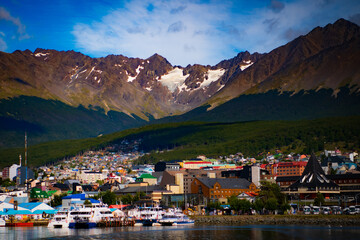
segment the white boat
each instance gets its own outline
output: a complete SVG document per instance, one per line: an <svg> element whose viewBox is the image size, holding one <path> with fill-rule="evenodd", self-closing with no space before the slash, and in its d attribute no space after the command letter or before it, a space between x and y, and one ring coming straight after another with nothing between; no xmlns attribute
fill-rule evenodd
<svg viewBox="0 0 360 240"><path fill-rule="evenodd" d="M83 208L79 208L75 209L70 212L70 219L69 228L93 228L97 226L97 224L94 220L93 217L93 213L92 208L89 208L85 207Z"/></svg>
<svg viewBox="0 0 360 240"><path fill-rule="evenodd" d="M194 224L194 220L191 220L187 215L183 214L179 215L177 217L176 225L189 225Z"/></svg>
<svg viewBox="0 0 360 240"><path fill-rule="evenodd" d="M168 212L170 213L166 213L162 218L162 219L159 220L159 223L163 226L169 226L176 225L176 222L178 218L174 213Z"/></svg>
<svg viewBox="0 0 360 240"><path fill-rule="evenodd" d="M4 227L6 225L6 221L2 218L0 218L0 227Z"/></svg>
<svg viewBox="0 0 360 240"><path fill-rule="evenodd" d="M131 219L135 220L135 226L159 226L160 224L158 221L162 218L165 213L165 212L162 208L158 207L141 207L139 208L133 209L128 211L128 217Z"/></svg>
<svg viewBox="0 0 360 240"><path fill-rule="evenodd" d="M99 222L102 221L113 221L113 215L111 211L106 205L98 204L88 207L90 206L83 206L85 207L75 209L70 212L70 219L69 228L92 228L96 227Z"/></svg>
<svg viewBox="0 0 360 240"><path fill-rule="evenodd" d="M69 215L70 211L62 209L60 210L59 210L49 222L48 225L49 228L68 228L69 226L70 219Z"/></svg>
<svg viewBox="0 0 360 240"><path fill-rule="evenodd" d="M182 213L176 212L168 212L170 213L166 213L160 221L159 219L159 223L163 226L184 225L189 225L194 224L194 220L192 220L186 215Z"/></svg>

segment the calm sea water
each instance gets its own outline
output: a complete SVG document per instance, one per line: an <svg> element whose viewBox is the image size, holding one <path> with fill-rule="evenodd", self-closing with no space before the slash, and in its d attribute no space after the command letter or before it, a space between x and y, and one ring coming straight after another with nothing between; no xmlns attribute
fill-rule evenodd
<svg viewBox="0 0 360 240"><path fill-rule="evenodd" d="M69 239L73 240L80 239L101 239L103 240L110 239L114 240L119 239L130 239L145 240L149 239L153 240L157 239L176 240L215 239L220 240L243 239L290 240L300 240L304 239L308 240L335 239L344 239L348 240L355 239L360 239L360 227L334 227L310 226L275 225L250 225L246 226L184 226L162 227L123 227L111 228L81 229L49 229L46 227L27 227L10 228L6 227L0 228L0 240L16 239L18 240L41 239Z"/></svg>

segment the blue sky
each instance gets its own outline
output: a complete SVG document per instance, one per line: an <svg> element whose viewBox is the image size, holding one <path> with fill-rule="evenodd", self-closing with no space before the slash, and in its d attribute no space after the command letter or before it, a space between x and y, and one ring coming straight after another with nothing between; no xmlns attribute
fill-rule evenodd
<svg viewBox="0 0 360 240"><path fill-rule="evenodd" d="M37 48L78 51L93 57L101 57L111 54L120 54L130 57L147 58L155 53L162 55L174 65L201 64L208 64L213 65L224 59L233 58L239 51L259 52L264 53L289 42L300 35L305 34L317 26L324 26L335 21L340 18L350 20L360 25L360 0L295 0L239 1L220 0L188 1L134 0L130 1L102 0L0 0L0 51L9 52L28 49L33 51Z"/></svg>

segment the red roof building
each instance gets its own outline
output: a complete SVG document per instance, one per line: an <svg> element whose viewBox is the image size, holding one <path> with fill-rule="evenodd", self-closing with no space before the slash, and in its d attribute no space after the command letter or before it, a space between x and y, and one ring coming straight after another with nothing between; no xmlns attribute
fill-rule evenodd
<svg viewBox="0 0 360 240"><path fill-rule="evenodd" d="M276 167L275 172L276 175L279 176L301 176L307 164L307 162L279 162Z"/></svg>

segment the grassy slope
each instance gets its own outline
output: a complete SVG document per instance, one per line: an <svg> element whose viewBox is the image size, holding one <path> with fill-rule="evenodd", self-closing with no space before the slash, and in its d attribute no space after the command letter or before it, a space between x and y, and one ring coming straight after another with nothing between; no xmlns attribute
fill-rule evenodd
<svg viewBox="0 0 360 240"><path fill-rule="evenodd" d="M124 138L131 139L143 138L142 143L140 147L146 151L172 149L161 153L154 151L142 159L143 162L150 161L181 159L187 159L195 157L200 154L204 154L210 157L240 152L249 155L254 156L260 152L287 146L288 151L295 149L300 152L310 153L312 151L319 151L323 149L324 143L328 144L340 142L346 142L345 148L355 150L359 148L360 142L360 117L341 117L315 120L289 121L269 121L226 123L175 123L156 125L151 125L139 128L127 130L95 138L51 142L30 146L28 156L30 165L37 166L85 151L89 149L99 148L118 141ZM24 153L22 148L0 150L0 166L3 167L18 162L18 155Z"/></svg>

